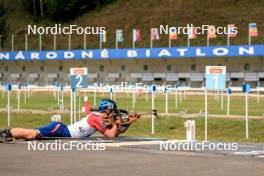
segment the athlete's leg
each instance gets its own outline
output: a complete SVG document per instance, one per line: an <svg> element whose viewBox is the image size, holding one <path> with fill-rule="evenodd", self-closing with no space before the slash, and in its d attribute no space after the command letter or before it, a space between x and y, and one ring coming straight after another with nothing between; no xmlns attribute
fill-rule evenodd
<svg viewBox="0 0 264 176"><path fill-rule="evenodd" d="M17 139L21 139L32 140L37 138L39 134L37 130L33 129L18 128L14 128L10 130L10 134L11 133L13 138Z"/></svg>
<svg viewBox="0 0 264 176"><path fill-rule="evenodd" d="M0 141L6 141L6 139L14 138L17 139L22 139L31 140L38 139L42 137L71 137L68 129L67 126L59 122L51 122L51 123L45 126L43 126L39 128L34 129L16 128L5 130L0 131Z"/></svg>
<svg viewBox="0 0 264 176"><path fill-rule="evenodd" d="M0 142L5 142L13 139L13 138L17 139L21 139L32 140L37 138L39 133L38 132L38 131L31 129L15 128L11 129L0 130Z"/></svg>
<svg viewBox="0 0 264 176"><path fill-rule="evenodd" d="M54 122L54 121L49 124L45 126L39 127L41 128L36 128L36 129L39 133L41 137L70 137L70 135L67 125L64 124L60 122Z"/></svg>

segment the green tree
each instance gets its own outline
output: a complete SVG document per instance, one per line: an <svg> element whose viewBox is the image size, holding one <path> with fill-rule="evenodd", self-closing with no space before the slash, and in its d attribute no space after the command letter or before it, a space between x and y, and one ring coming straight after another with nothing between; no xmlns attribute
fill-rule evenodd
<svg viewBox="0 0 264 176"><path fill-rule="evenodd" d="M0 35L4 36L6 32L6 26L7 12L6 7L5 9L3 1L0 1ZM3 42L3 38L1 36L1 41L0 45L2 46Z"/></svg>
<svg viewBox="0 0 264 176"><path fill-rule="evenodd" d="M2 34L3 33L5 29L6 19L6 11L2 2L0 0L0 33Z"/></svg>
<svg viewBox="0 0 264 176"><path fill-rule="evenodd" d="M88 11L100 8L103 6L108 4L114 1L115 0L41 0L24 0L24 5L27 10L33 14L34 14L35 19L37 18L41 18L41 9L43 9L43 14L44 18L49 18L55 21L67 21L73 19L78 16Z"/></svg>

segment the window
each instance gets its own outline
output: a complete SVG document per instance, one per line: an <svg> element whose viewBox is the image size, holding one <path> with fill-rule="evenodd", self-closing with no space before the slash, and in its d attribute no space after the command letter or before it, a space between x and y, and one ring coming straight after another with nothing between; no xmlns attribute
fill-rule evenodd
<svg viewBox="0 0 264 176"><path fill-rule="evenodd" d="M58 70L61 72L63 71L63 66L59 66Z"/></svg>
<svg viewBox="0 0 264 176"><path fill-rule="evenodd" d="M167 65L166 69L168 70L166 71L171 71L171 65Z"/></svg>
<svg viewBox="0 0 264 176"><path fill-rule="evenodd" d="M244 63L244 71L249 71L250 69L250 64L246 63L245 65Z"/></svg>
<svg viewBox="0 0 264 176"><path fill-rule="evenodd" d="M25 72L26 71L26 67L24 66L22 66L22 71Z"/></svg>
<svg viewBox="0 0 264 176"><path fill-rule="evenodd" d="M40 66L40 71L43 72L44 71L44 67L42 66Z"/></svg>
<svg viewBox="0 0 264 176"><path fill-rule="evenodd" d="M125 71L125 65L122 65L121 68L122 71Z"/></svg>
<svg viewBox="0 0 264 176"><path fill-rule="evenodd" d="M99 68L102 73L104 70L104 65L100 65L100 68Z"/></svg>
<svg viewBox="0 0 264 176"><path fill-rule="evenodd" d="M144 71L147 71L148 69L148 65L144 65L143 68Z"/></svg>
<svg viewBox="0 0 264 176"><path fill-rule="evenodd" d="M191 64L191 71L196 71L196 64Z"/></svg>
<svg viewBox="0 0 264 176"><path fill-rule="evenodd" d="M9 69L8 66L5 66L4 70L5 70L7 73Z"/></svg>
<svg viewBox="0 0 264 176"><path fill-rule="evenodd" d="M154 81L158 81L156 82L161 81L162 81L162 78L154 78Z"/></svg>
<svg viewBox="0 0 264 176"><path fill-rule="evenodd" d="M185 82L186 80L186 78L179 78L180 83L181 82Z"/></svg>

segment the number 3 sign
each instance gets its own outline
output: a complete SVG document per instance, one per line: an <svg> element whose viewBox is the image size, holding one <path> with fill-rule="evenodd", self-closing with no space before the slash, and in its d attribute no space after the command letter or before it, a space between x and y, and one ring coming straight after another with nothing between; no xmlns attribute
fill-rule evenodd
<svg viewBox="0 0 264 176"><path fill-rule="evenodd" d="M87 88L88 86L88 79L87 68L71 68L70 71L70 75L71 87L72 89L81 88Z"/></svg>

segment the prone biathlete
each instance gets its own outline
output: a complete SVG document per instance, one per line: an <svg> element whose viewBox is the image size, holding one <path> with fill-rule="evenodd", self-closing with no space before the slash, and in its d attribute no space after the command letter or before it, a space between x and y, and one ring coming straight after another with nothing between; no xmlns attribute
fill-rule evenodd
<svg viewBox="0 0 264 176"><path fill-rule="evenodd" d="M115 102L109 99L102 99L100 102L99 107L97 112L92 112L90 113L79 121L73 124L69 125L64 124L60 122L56 122L54 121L49 124L48 125L33 129L17 128L8 129L4 130L0 130L0 141L4 142L9 139L18 139L33 140L40 139L44 137L58 137L81 138L85 138L90 136L94 134L98 131L104 135L105 137L112 138L116 137L122 133L126 131L130 124L136 121L137 119L136 113L129 114L128 118L128 122L126 126L118 126L122 123L120 119L115 121L110 127L105 125L104 121L107 120L111 121L117 112L117 106Z"/></svg>

